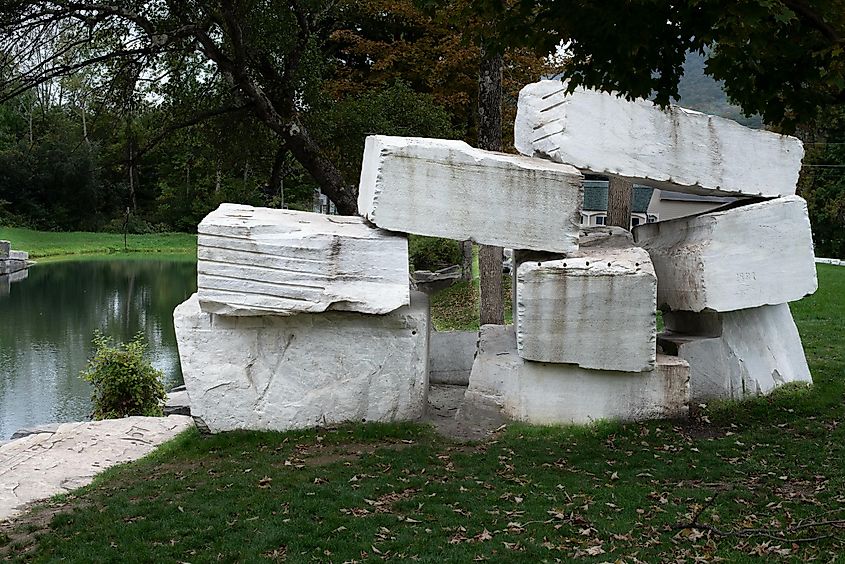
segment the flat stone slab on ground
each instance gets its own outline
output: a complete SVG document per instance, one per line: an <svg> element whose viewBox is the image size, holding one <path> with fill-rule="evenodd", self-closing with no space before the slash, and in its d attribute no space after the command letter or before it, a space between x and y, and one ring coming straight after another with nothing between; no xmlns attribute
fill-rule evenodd
<svg viewBox="0 0 845 564"><path fill-rule="evenodd" d="M683 359L658 354L655 367L652 371L637 373L586 369L570 364L543 363L524 360L517 353L514 326L483 325L481 329L479 352L474 364L465 400L465 405L495 405L507 416L513 419L538 424L590 423L599 419L636 420L684 416L688 411L689 391L689 366Z"/></svg>
<svg viewBox="0 0 845 564"><path fill-rule="evenodd" d="M559 260L522 262L518 267L516 286L516 330L518 351L522 358L533 361L576 364L584 368L631 372L648 371L654 369L656 357L656 303L657 281L648 253L639 247L607 248L592 245Z"/></svg>
<svg viewBox="0 0 845 564"><path fill-rule="evenodd" d="M567 252L576 250L583 197L582 174L572 167L542 160L476 149L461 141L437 139L371 136L366 140L358 198L359 213L378 226L390 230L458 240L473 240L482 244L511 248Z"/></svg>
<svg viewBox="0 0 845 564"><path fill-rule="evenodd" d="M202 420L212 433L240 429L263 430L283 430L312 427L350 421L395 421L417 419L424 411L428 381L429 308L427 296L414 291L410 305L385 315L368 315L351 312L330 312L289 316L230 317L201 312L196 295L175 308L174 319L184 381L191 400L191 413Z"/></svg>
<svg viewBox="0 0 845 564"><path fill-rule="evenodd" d="M566 93L564 84L557 80L545 80L525 86L520 93L515 128L515 147L525 155L543 157L595 173L628 178L648 185L679 192L723 196L762 196L771 197L794 194L804 152L802 143L797 138L745 127L730 120L674 106L663 110L646 100L629 101L611 94L578 88L571 94Z"/></svg>
<svg viewBox="0 0 845 564"><path fill-rule="evenodd" d="M407 238L369 226L361 217L338 216L228 204L224 204L207 216L198 226L198 295L203 312L243 316L272 314L314 313L330 310L355 311L374 314L389 313L409 303L409 276Z"/></svg>
<svg viewBox="0 0 845 564"><path fill-rule="evenodd" d="M797 195L752 204L727 206L708 213L638 226L634 230L635 241L649 252L658 278L658 307L693 312L709 310L724 312L795 301L817 290L817 282L812 237L806 202Z"/></svg>
<svg viewBox="0 0 845 564"><path fill-rule="evenodd" d="M52 432L37 433L0 445L0 521L11 518L28 503L68 492L91 482L95 475L114 465L138 459L148 454L159 445L195 425L190 417L174 415L167 417L133 417L92 422L64 423Z"/></svg>
<svg viewBox="0 0 845 564"><path fill-rule="evenodd" d="M658 336L658 342L662 350L685 359L690 365L690 389L691 401L707 401L713 399L737 399L769 393L779 386L789 382L812 382L803 347L788 304L780 304L724 313L704 313L698 314L683 312L663 314L667 331Z"/></svg>

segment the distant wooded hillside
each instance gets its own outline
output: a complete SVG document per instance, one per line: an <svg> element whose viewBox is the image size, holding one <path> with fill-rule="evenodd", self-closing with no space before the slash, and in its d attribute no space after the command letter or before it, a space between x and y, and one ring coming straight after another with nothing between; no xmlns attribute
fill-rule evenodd
<svg viewBox="0 0 845 564"><path fill-rule="evenodd" d="M759 128L763 127L762 121L759 115L748 117L743 115L741 108L730 103L727 96L722 88L722 82L715 80L704 73L705 56L698 53L689 53L684 64L684 75L679 84L680 99L677 103L684 107L728 118L750 127Z"/></svg>

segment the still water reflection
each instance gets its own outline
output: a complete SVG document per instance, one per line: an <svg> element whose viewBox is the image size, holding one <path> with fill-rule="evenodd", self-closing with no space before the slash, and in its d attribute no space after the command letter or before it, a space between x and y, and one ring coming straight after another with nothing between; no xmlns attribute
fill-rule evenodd
<svg viewBox="0 0 845 564"><path fill-rule="evenodd" d="M90 386L78 377L92 351L91 339L95 328L118 340L129 340L140 330L146 335L149 357L155 367L164 371L167 389L182 382L171 311L196 290L196 263L191 257L173 257L149 259L103 257L74 261L39 264L31 267L25 279L11 284L0 293L0 441L7 439L19 428L43 423L86 419L90 412Z"/></svg>

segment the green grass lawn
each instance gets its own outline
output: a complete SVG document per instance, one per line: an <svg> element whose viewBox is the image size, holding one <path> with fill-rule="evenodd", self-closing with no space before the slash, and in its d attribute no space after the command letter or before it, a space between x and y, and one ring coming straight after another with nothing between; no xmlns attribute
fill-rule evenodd
<svg viewBox="0 0 845 564"><path fill-rule="evenodd" d="M431 315L434 328L440 331L459 331L477 330L479 326L480 277L478 259L478 245L473 247L473 255L472 272L473 278L471 282L459 282L452 286L444 289L431 296ZM503 275L503 287L505 323L512 323L512 275Z"/></svg>
<svg viewBox="0 0 845 564"><path fill-rule="evenodd" d="M175 254L196 254L196 235L184 233L169 233L138 235L128 235L125 248L123 234L80 232L46 232L20 228L0 227L0 240L11 240L13 250L27 251L32 259L65 255L116 253L135 252L157 252Z"/></svg>
<svg viewBox="0 0 845 564"><path fill-rule="evenodd" d="M693 420L568 427L509 426L493 440L476 444L453 444L420 425L364 425L291 433L229 433L208 437L190 431L147 459L108 471L91 486L26 515L15 529L0 530L0 557L35 561L242 562L353 562L412 559L423 562L553 562L584 558L599 562L709 561L748 562L767 559L841 561L845 541L845 268L819 266L819 293L792 305L816 382L812 388L787 387L767 398L699 407Z"/></svg>

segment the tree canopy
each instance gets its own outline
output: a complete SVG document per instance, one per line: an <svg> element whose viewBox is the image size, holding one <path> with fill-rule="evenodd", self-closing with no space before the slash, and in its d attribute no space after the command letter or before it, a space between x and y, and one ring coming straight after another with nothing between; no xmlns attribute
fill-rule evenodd
<svg viewBox="0 0 845 564"><path fill-rule="evenodd" d="M188 139L190 135L174 133L190 129L194 140L203 139L202 158L212 165L217 188L225 162L238 154L270 153L260 159L275 162L266 193L272 193L280 178L279 170L302 171L334 201L341 213L355 213L359 155L365 134L378 132L461 137L474 134L478 50L462 40L463 30L454 23L449 12L425 13L412 1L341 0L337 2L260 0L219 0L214 2L118 0L10 0L0 10L0 100L13 100L58 81L76 80L82 107L108 108L123 124L127 180L133 209L142 179L141 165L163 139ZM513 53L508 71L513 99L520 85L538 79L546 70L545 58L524 49ZM142 128L138 117L151 110L156 115ZM350 128L339 127L340 119L348 120Z"/></svg>
<svg viewBox="0 0 845 564"><path fill-rule="evenodd" d="M598 3L581 0L516 0L512 1L486 0L482 7L500 24L503 43L533 46L543 53L561 46L571 57L567 72L570 89L580 85L618 92L629 97L653 97L663 105L678 97L678 84L683 72L683 65L687 51L707 52L706 72L723 83L728 94L748 115L759 113L766 123L791 129L812 119L830 105L845 102L845 0L690 0L683 2L656 0L610 0Z"/></svg>

